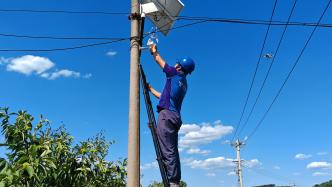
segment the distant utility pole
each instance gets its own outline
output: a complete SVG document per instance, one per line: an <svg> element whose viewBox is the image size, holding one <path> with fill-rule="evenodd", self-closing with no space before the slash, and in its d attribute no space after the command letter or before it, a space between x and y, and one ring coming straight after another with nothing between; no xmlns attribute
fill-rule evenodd
<svg viewBox="0 0 332 187"><path fill-rule="evenodd" d="M233 162L235 162L237 164L236 173L238 176L238 187L243 187L243 183L242 168L241 166L242 162L240 155L240 151L241 147L245 144L242 142L238 139L237 138L236 142L232 143L232 146L236 149L237 155L237 160Z"/></svg>
<svg viewBox="0 0 332 187"><path fill-rule="evenodd" d="M130 80L129 103L129 114L128 137L128 161L127 172L128 174L127 187L140 187L140 98L139 91L140 93L139 80L139 51L139 29L140 15L139 8L140 4L139 4L138 0L131 0L131 14L129 17L131 21L131 31L130 54Z"/></svg>

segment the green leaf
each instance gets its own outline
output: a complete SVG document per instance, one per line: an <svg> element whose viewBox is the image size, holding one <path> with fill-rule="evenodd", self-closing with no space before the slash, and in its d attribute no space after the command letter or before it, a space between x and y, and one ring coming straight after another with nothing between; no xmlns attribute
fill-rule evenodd
<svg viewBox="0 0 332 187"><path fill-rule="evenodd" d="M26 170L29 176L30 179L34 174L34 170L30 165L26 167Z"/></svg>
<svg viewBox="0 0 332 187"><path fill-rule="evenodd" d="M29 166L31 165L27 162L26 162L22 164L23 169L25 169Z"/></svg>
<svg viewBox="0 0 332 187"><path fill-rule="evenodd" d="M38 123L35 128L37 130L41 128L43 124L42 123Z"/></svg>
<svg viewBox="0 0 332 187"><path fill-rule="evenodd" d="M48 162L49 167L56 169L56 165L51 161Z"/></svg>
<svg viewBox="0 0 332 187"><path fill-rule="evenodd" d="M36 157L37 155L38 150L40 146L32 145L30 148L30 153L32 157Z"/></svg>
<svg viewBox="0 0 332 187"><path fill-rule="evenodd" d="M25 164L27 160L28 162L29 159L30 158L26 155L22 156L17 160L17 162L18 164L23 163ZM28 164L30 163L26 163Z"/></svg>
<svg viewBox="0 0 332 187"><path fill-rule="evenodd" d="M40 157L43 157L47 155L53 151L50 150L45 150L41 155Z"/></svg>
<svg viewBox="0 0 332 187"><path fill-rule="evenodd" d="M63 148L62 144L59 142L57 142L57 151L61 151Z"/></svg>

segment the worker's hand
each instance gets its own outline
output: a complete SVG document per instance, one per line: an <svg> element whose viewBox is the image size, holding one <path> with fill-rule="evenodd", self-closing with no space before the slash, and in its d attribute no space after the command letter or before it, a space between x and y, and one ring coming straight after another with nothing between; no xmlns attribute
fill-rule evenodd
<svg viewBox="0 0 332 187"><path fill-rule="evenodd" d="M157 52L157 46L155 44L151 44L153 45L150 45L150 50L151 54L153 54Z"/></svg>
<svg viewBox="0 0 332 187"><path fill-rule="evenodd" d="M152 88L150 84L148 83L147 82L146 86L149 91L151 91L151 87Z"/></svg>

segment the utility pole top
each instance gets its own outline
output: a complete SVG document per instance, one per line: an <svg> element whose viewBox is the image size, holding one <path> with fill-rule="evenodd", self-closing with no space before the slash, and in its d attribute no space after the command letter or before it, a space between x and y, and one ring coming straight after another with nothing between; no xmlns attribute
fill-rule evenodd
<svg viewBox="0 0 332 187"><path fill-rule="evenodd" d="M232 146L236 148L237 147L241 147L245 145L246 144L238 139L236 141L231 143Z"/></svg>

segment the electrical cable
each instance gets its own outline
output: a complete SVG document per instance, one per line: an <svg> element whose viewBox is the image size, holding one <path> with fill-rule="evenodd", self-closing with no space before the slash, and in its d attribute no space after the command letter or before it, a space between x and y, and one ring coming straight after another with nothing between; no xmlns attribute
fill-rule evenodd
<svg viewBox="0 0 332 187"><path fill-rule="evenodd" d="M94 14L111 15L129 15L129 13L123 12L112 12L94 11L77 11L59 10L43 10L25 9L0 9L0 12L15 12L32 13L57 13L74 14Z"/></svg>
<svg viewBox="0 0 332 187"><path fill-rule="evenodd" d="M322 27L331 28L332 26L331 24L321 24L306 22L289 22L289 23L281 21L273 21L270 23L269 21L263 20L252 20L248 19L228 18L214 18L202 17L194 18L196 17L182 16L178 16L183 20L193 20L197 21L201 20L205 20L209 22L216 22L229 23L244 24L263 25L282 26L288 25L291 26L301 26L316 27L314 26Z"/></svg>
<svg viewBox="0 0 332 187"><path fill-rule="evenodd" d="M266 42L269 32L271 26L269 23L267 30L266 30L264 39L260 52L256 65L255 69L251 82L249 90L247 94L245 103L242 110L240 118L238 123L234 134L231 141L233 142L234 139L241 125L242 120L247 106L248 102L252 89L254 83L256 78L257 72L261 59L265 46ZM269 21L270 19L270 23L272 22L276 7L278 0L275 0L272 12Z"/></svg>
<svg viewBox="0 0 332 187"><path fill-rule="evenodd" d="M255 134L260 127L262 123L271 109L274 104L279 96L280 96L281 92L285 86L292 74L292 73L298 64L304 52L312 38L314 34L318 27L316 25L312 31L305 44L296 60L293 65L291 69L283 82L282 86L279 89L276 95L261 119L252 132L249 134L247 140L246 138L246 142ZM322 13L317 23L318 24L319 24L324 16L330 5L332 0L329 0L329 1Z"/></svg>
<svg viewBox="0 0 332 187"><path fill-rule="evenodd" d="M295 22L291 22L273 21L270 23L266 22L268 21L260 20L247 20L241 19L219 18L207 18L199 17L197 18L193 17L193 18L186 16L179 16L176 20L198 21L207 22L233 23L238 24L249 24L262 25L283 26L306 26L315 27L313 26L328 28L332 28L332 24L323 24L311 23ZM34 39L41 39L62 40L116 40L121 38L105 37L70 37L50 36L46 36L28 35L12 34L4 33L0 33L0 36L5 37L25 38ZM102 12L82 12L62 11L58 10L54 11L48 11L30 10L33 12L57 12L86 13L104 13ZM171 21L162 26L164 27L170 24L172 22ZM12 11L23 11L21 10L9 10ZM1 8L0 11L1 13Z"/></svg>
<svg viewBox="0 0 332 187"><path fill-rule="evenodd" d="M283 30L282 34L279 40L276 51L273 57L272 62L271 62L268 70L266 74L263 82L261 86L258 94L253 105L247 118L244 124L240 130L238 134L240 136L243 130L247 124L250 118L251 117L257 103L261 95L261 94L271 70L277 56L282 42L284 38L286 31L288 27L288 25L286 25ZM289 23L295 9L297 2L297 0L295 0L293 4L292 8L287 20L287 23Z"/></svg>
<svg viewBox="0 0 332 187"><path fill-rule="evenodd" d="M43 49L0 49L0 52L47 52L58 51L62 51L78 49L84 48L97 46L109 44L118 42L128 40L131 38L122 38L120 39L107 42L105 42L89 44L82 45L70 47L61 48Z"/></svg>
<svg viewBox="0 0 332 187"><path fill-rule="evenodd" d="M303 22L291 22L287 24L286 22L280 21L274 21L270 23L270 21L263 20L231 18L210 17L206 16L177 16L176 19L180 18L186 20L195 21L199 21L206 20L210 22L221 22L230 23L249 24L270 25L278 25L282 26L282 25L305 26L316 26L316 24L315 23ZM130 13L126 12L119 12L97 11L85 11L63 10L48 10L28 9L0 9L0 12L7 12L34 13L55 13L76 14L89 14L116 15L130 15ZM332 27L332 24L319 24L318 27Z"/></svg>
<svg viewBox="0 0 332 187"><path fill-rule="evenodd" d="M62 40L116 40L121 38L103 37L68 37L50 36L44 36L28 35L10 34L4 33L0 33L0 36L5 37L25 38L34 39L43 39ZM310 23L310 25L304 25L307 26L315 26L319 27L332 28L332 25L328 24L321 24L317 25L317 24ZM285 23L283 24L279 24L277 25L284 26L289 26L293 25L290 23ZM207 22L211 22L211 20L207 20L201 19L203 20L196 20L198 21ZM235 22L231 21L226 21L224 22L232 23L236 23L236 20ZM180 18L176 20L185 20L187 19ZM166 27L169 23L165 25ZM271 25L274 25L272 22ZM266 25L265 22L264 25ZM302 26L304 26L303 24Z"/></svg>
<svg viewBox="0 0 332 187"><path fill-rule="evenodd" d="M42 49L0 49L0 52L47 52L62 51L78 49L84 48L97 46L111 44L111 43L115 43L123 41L129 40L132 38L119 38L119 39L106 42L95 43L82 45L77 46L60 48ZM168 29L169 30L175 30L181 28L187 27L206 22L204 21L199 21L195 22L182 25ZM144 34L144 38L145 37L151 34L152 33L148 33ZM156 32L161 32L164 30L160 30Z"/></svg>
<svg viewBox="0 0 332 187"><path fill-rule="evenodd" d="M0 36L7 37L21 38L38 39L42 39L61 40L120 40L124 38L101 37L68 37L50 36L42 36L30 35L26 35L10 34L0 33ZM205 20L200 20L198 21L173 28L169 29L172 30L189 26L206 22ZM158 32L167 31L162 29L163 28L170 24L172 22L169 22L167 23L161 27L160 27ZM152 32L148 34L156 33L157 32ZM176 20L181 20L181 18L180 18Z"/></svg>
<svg viewBox="0 0 332 187"><path fill-rule="evenodd" d="M63 40L117 40L122 38L118 38L102 37L67 37L49 36L42 36L26 35L8 34L0 33L0 36L7 37L23 38L36 39L46 39Z"/></svg>

